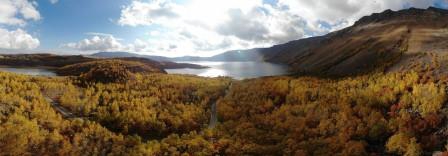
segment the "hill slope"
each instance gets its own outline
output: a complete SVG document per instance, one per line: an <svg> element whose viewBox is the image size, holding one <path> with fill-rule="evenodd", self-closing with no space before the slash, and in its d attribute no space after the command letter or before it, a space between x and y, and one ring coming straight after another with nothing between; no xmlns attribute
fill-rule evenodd
<svg viewBox="0 0 448 156"><path fill-rule="evenodd" d="M300 73L322 74L329 75L350 75L375 71L399 71L412 69L417 66L427 64L432 60L435 62L443 62L444 57L448 51L448 11L431 7L427 9L418 9L412 8L395 12L390 10L368 16L362 18L352 26L344 29L321 37L304 39L277 46L258 51L264 55L264 59L271 62L283 62L288 64L293 71ZM443 73L447 69L438 69Z"/></svg>
<svg viewBox="0 0 448 156"><path fill-rule="evenodd" d="M263 55L261 55L258 51L262 48L255 48L257 49L241 50L234 50L225 52L221 54L216 55L209 57L190 56L174 57L155 56L151 55L141 55L129 52L101 52L95 53L91 55L92 57L107 58L119 58L134 57L145 58L162 62L179 61L222 61L226 62L237 61L241 62L248 61L263 61Z"/></svg>
<svg viewBox="0 0 448 156"><path fill-rule="evenodd" d="M65 55L43 54L11 54L7 55L0 55L0 65L5 66L16 66L27 67L42 66L55 68L64 67L64 66L87 62L104 60L103 58L99 58L87 57L80 55ZM114 57L112 58L127 61L134 61L142 63L146 65L154 67L159 68L159 70L168 69L191 68L197 69L208 68L204 66L194 64L182 63L178 63L167 61L156 61L152 59L148 58L142 58L136 54L131 57L129 55L133 53L125 53L128 55Z"/></svg>
<svg viewBox="0 0 448 156"><path fill-rule="evenodd" d="M413 8L397 11L387 10L381 13L376 13L362 18L353 25L344 29L321 36L308 38L297 40L267 48L257 48L245 50L234 50L210 57L197 57L189 56L172 58L160 57L155 59L177 61L266 61L276 63L289 65L293 72L303 74L321 75L342 76L354 75L372 72L384 72L418 70L427 70L433 68L439 73L448 73L448 69L443 66L448 58L445 52L448 52L448 10L431 7L427 9L419 9ZM98 53L94 56L113 57L136 57L133 53L119 53ZM155 56L141 55L137 57L154 58Z"/></svg>
<svg viewBox="0 0 448 156"><path fill-rule="evenodd" d="M9 66L39 66L56 67L61 67L72 64L87 62L95 60L96 59L86 57L79 55L64 56L60 55L46 54L12 54L8 55L0 55L0 65Z"/></svg>
<svg viewBox="0 0 448 156"><path fill-rule="evenodd" d="M127 61L116 59L105 59L103 60L91 61L89 62L81 63L65 66L60 68L56 71L58 75L65 76L78 76L84 73L86 73L95 68L100 67L104 68L109 67L115 66L118 67L122 67L127 70L133 73L166 73L163 69L149 65L149 64L142 63L137 61Z"/></svg>

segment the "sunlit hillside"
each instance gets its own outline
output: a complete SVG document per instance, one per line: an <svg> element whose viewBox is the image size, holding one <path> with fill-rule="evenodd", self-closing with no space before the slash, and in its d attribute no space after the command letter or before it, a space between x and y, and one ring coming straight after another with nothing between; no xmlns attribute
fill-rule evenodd
<svg viewBox="0 0 448 156"><path fill-rule="evenodd" d="M48 0L0 0L0 156L402 156L448 156L448 1L444 0L254 0Z"/></svg>
<svg viewBox="0 0 448 156"><path fill-rule="evenodd" d="M80 80L74 77L34 77L0 72L0 106L1 152L13 155L79 155L83 154L94 155L183 155L326 155L378 155L393 154L418 155L445 150L447 132L446 81L441 79L428 79L415 72L369 75L335 80L309 77L277 77L235 81L228 78L202 78L194 76L159 74L136 74L136 78L123 83L91 83L87 86L78 85ZM217 104L218 124L214 127L209 125L213 111L212 104Z"/></svg>

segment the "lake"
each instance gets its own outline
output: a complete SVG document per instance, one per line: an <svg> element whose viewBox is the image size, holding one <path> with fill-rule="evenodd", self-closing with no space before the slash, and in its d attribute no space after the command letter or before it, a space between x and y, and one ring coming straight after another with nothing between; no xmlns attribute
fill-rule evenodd
<svg viewBox="0 0 448 156"><path fill-rule="evenodd" d="M196 62L178 62L181 63L188 63L201 65L211 67L204 69L188 69L190 68L182 69L167 69L166 72L174 74L189 74L207 77L229 76L235 79L241 79L254 78L266 76L284 75L288 74L288 70L287 66L283 65L276 64L264 62L213 62L200 61Z"/></svg>
<svg viewBox="0 0 448 156"><path fill-rule="evenodd" d="M56 76L56 73L50 70L43 68L16 68L4 67L0 67L0 71L12 72L15 73L28 75L37 76Z"/></svg>
<svg viewBox="0 0 448 156"><path fill-rule="evenodd" d="M284 75L288 74L287 66L283 65L276 64L264 62L209 62L202 61L198 62L178 62L181 63L189 63L201 65L211 67L204 69L192 69L188 68L180 69L166 69L167 72L171 74L188 74L201 76L206 77L211 77L226 76L231 77L235 79L240 79L254 78L266 76ZM56 76L57 74L53 71L48 69L42 68L25 68L3 67L0 66L0 71L4 71L36 76Z"/></svg>

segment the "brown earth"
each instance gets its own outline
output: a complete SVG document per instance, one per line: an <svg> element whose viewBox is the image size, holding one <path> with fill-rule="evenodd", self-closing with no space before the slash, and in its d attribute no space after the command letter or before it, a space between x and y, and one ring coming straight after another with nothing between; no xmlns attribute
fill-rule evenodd
<svg viewBox="0 0 448 156"><path fill-rule="evenodd" d="M352 26L329 34L324 36L299 40L259 51L263 54L266 61L288 64L293 72L297 73L306 74L344 76L360 74L372 72L392 72L410 70L414 70L418 67L430 68L433 66L440 68L439 72L446 73L448 69L442 67L448 51L448 11L431 7L427 9L418 9L412 8L399 11L395 11L387 10L381 13L377 13L362 18Z"/></svg>

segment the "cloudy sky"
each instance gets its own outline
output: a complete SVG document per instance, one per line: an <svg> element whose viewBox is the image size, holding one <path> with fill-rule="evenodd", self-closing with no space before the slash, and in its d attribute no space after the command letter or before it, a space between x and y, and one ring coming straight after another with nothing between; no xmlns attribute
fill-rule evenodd
<svg viewBox="0 0 448 156"><path fill-rule="evenodd" d="M175 56L191 55L208 56L234 49L244 49L256 47L267 47L277 44L306 37L320 35L349 26L362 16L388 9L397 10L410 7L425 8L432 6L447 8L448 4L447 0L0 0L0 52L18 53L23 52L47 52L67 54L86 54L101 51L126 51L152 55Z"/></svg>

